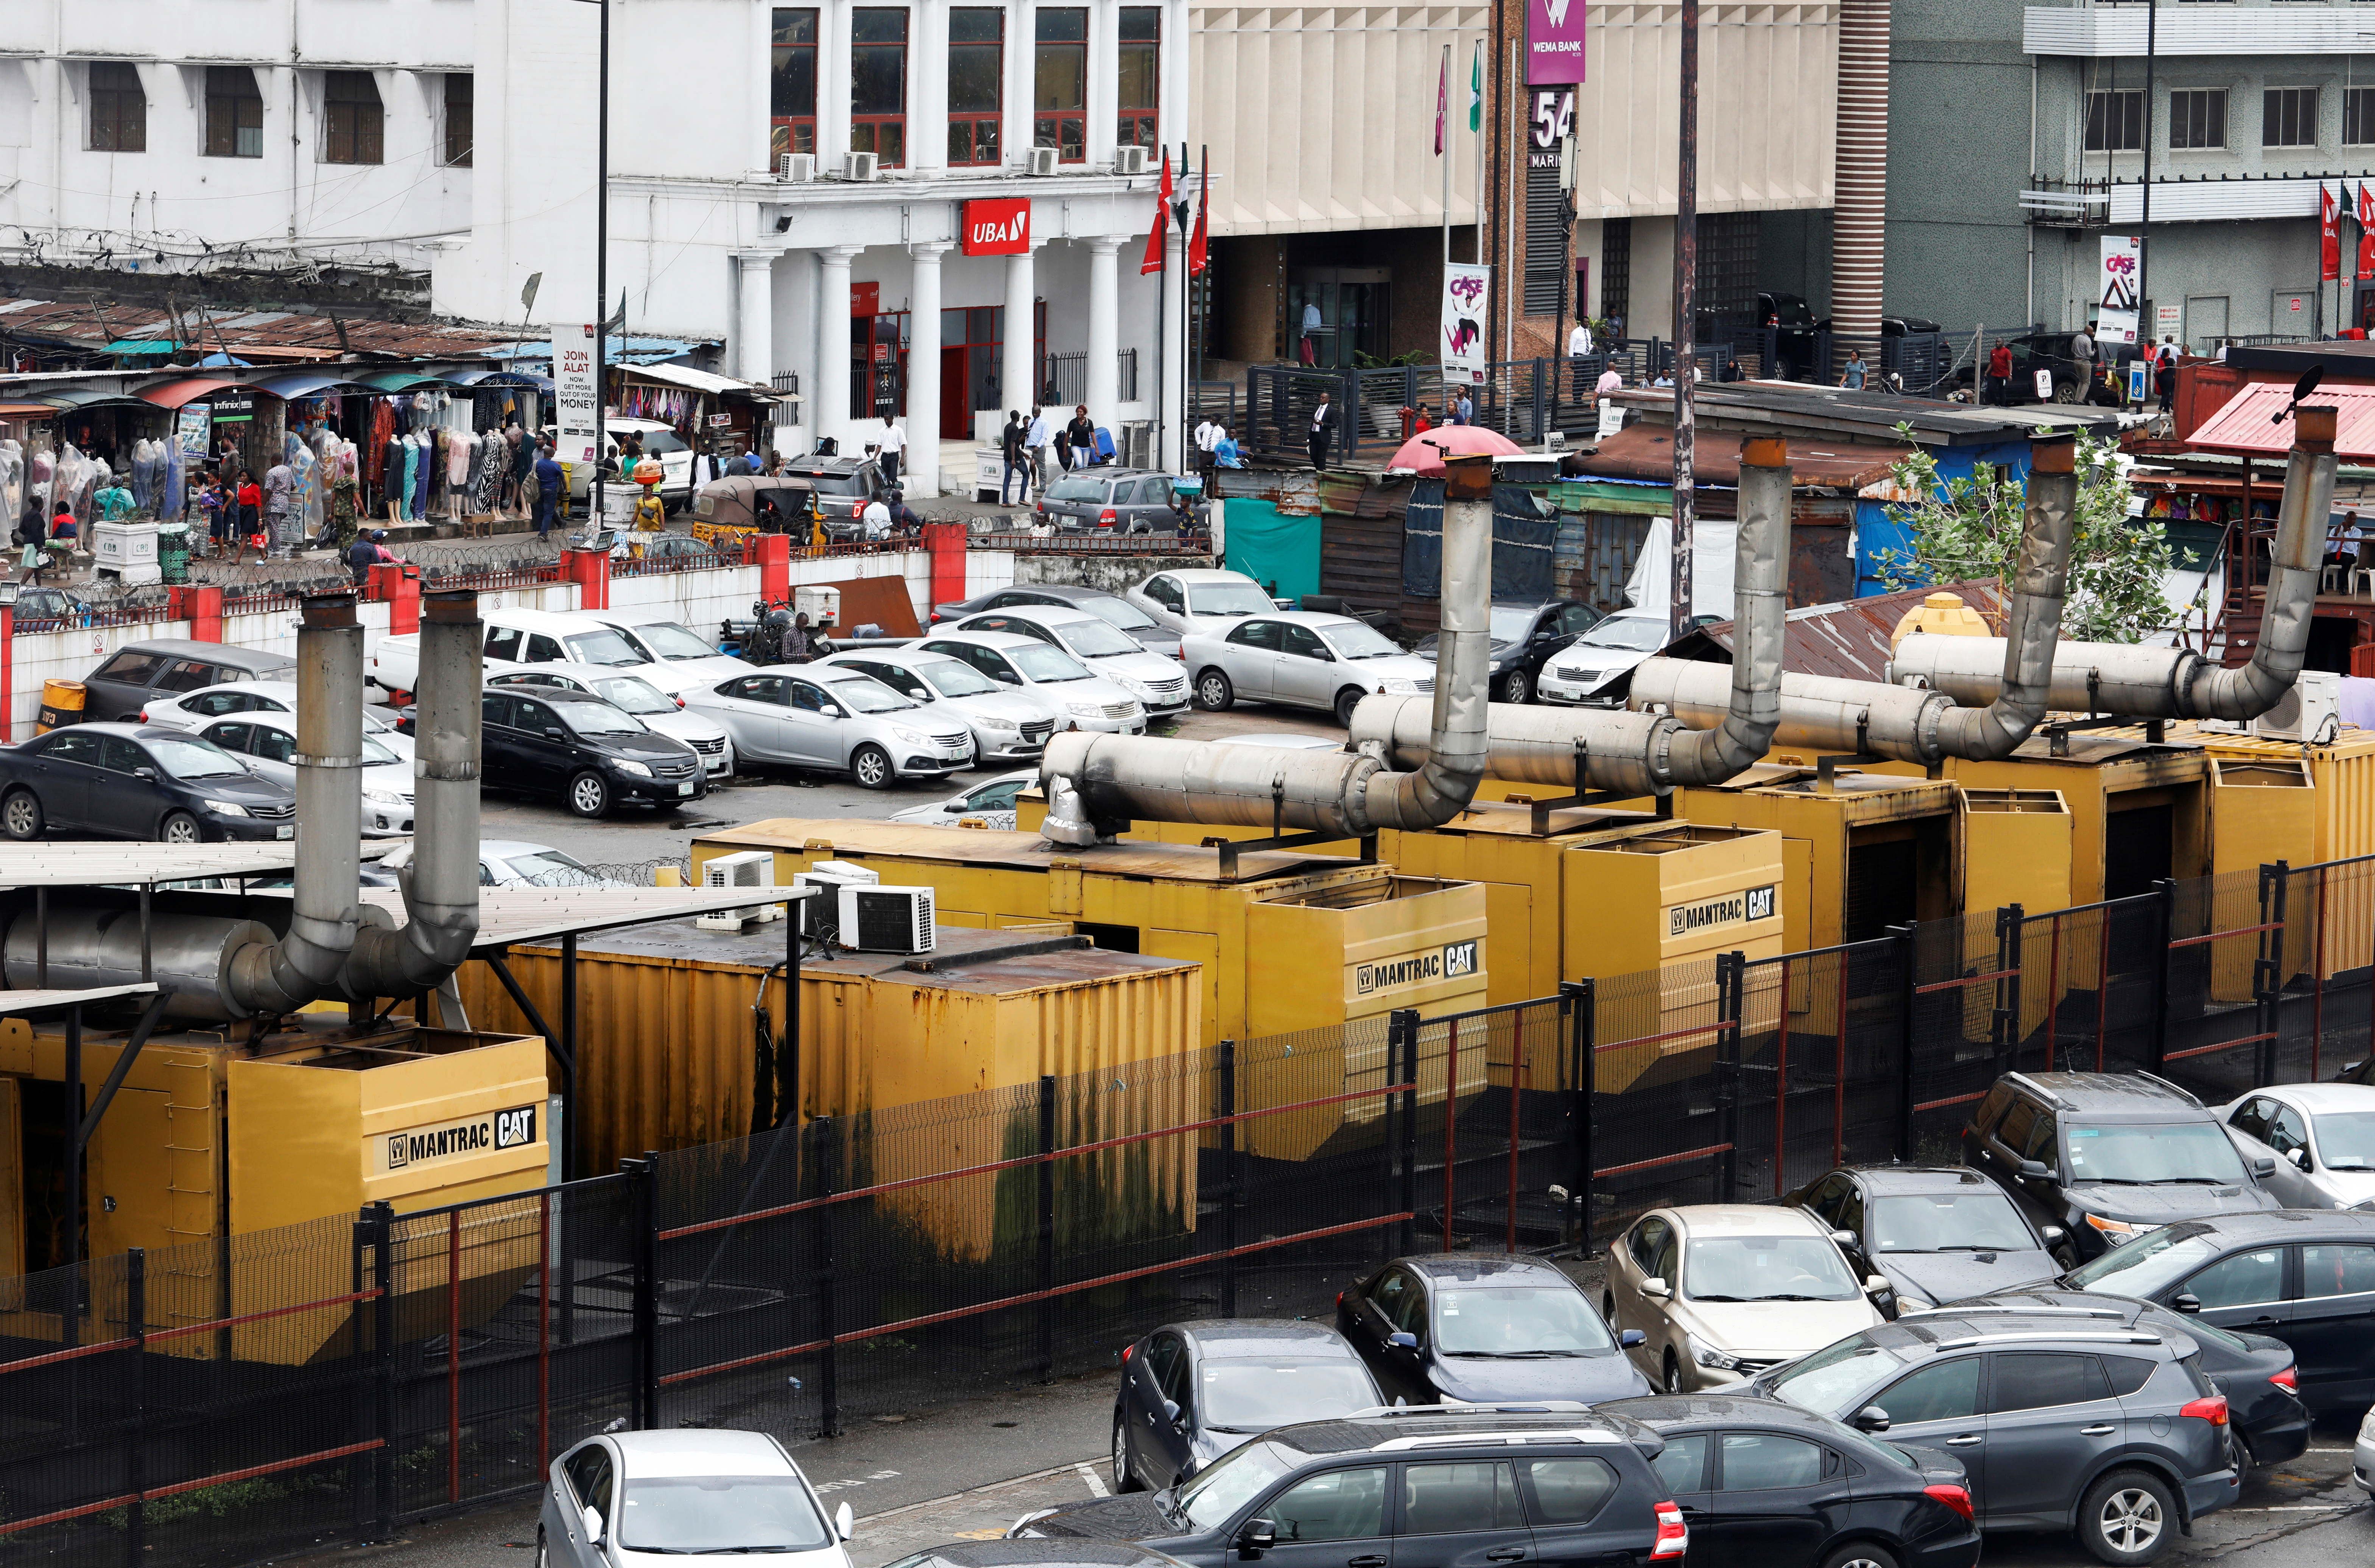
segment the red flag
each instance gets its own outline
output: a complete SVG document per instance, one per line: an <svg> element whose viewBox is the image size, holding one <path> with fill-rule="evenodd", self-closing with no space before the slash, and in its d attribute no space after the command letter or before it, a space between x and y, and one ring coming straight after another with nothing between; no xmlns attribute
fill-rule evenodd
<svg viewBox="0 0 2375 1568"><path fill-rule="evenodd" d="M1197 213L1192 235L1188 251L1188 266L1190 277L1201 276L1208 268L1208 220L1210 195L1209 182L1209 151L1205 155L1197 199Z"/></svg>
<svg viewBox="0 0 2375 1568"><path fill-rule="evenodd" d="M2334 195L2320 182L2321 280L2333 281L2339 279L2338 207Z"/></svg>
<svg viewBox="0 0 2375 1568"><path fill-rule="evenodd" d="M1163 151L1163 167L1155 218L1141 267L1141 276L1164 271L1165 267L1165 246L1169 219L1169 206L1173 192L1172 173L1165 147Z"/></svg>
<svg viewBox="0 0 2375 1568"><path fill-rule="evenodd" d="M2357 217L2360 227L2357 276L2361 277L2375 277L2375 192L2371 192L2368 182L2363 180L2358 191Z"/></svg>
<svg viewBox="0 0 2375 1568"><path fill-rule="evenodd" d="M1434 153L1441 157L1446 151L1447 115L1447 77L1450 48L1447 45L1439 71L1437 105L1434 131Z"/></svg>

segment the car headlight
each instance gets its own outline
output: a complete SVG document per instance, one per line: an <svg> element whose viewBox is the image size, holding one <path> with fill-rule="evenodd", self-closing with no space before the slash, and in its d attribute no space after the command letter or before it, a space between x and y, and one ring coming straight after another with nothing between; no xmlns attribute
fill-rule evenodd
<svg viewBox="0 0 2375 1568"><path fill-rule="evenodd" d="M362 797L365 801L377 805L390 807L402 807L408 803L402 796L391 791L371 788L362 790Z"/></svg>
<svg viewBox="0 0 2375 1568"><path fill-rule="evenodd" d="M1400 678L1388 678L1381 682L1381 691L1388 694L1416 694L1418 689L1415 680Z"/></svg>
<svg viewBox="0 0 2375 1568"><path fill-rule="evenodd" d="M928 737L921 733L905 727L893 726L894 736L903 742L909 745L924 745Z"/></svg>
<svg viewBox="0 0 2375 1568"><path fill-rule="evenodd" d="M205 803L208 810L219 815L236 818L247 818L251 813L243 806L231 802L210 799Z"/></svg>
<svg viewBox="0 0 2375 1568"><path fill-rule="evenodd" d="M982 729L998 732L1017 732L1019 727L1016 722L998 717L983 717L975 721Z"/></svg>
<svg viewBox="0 0 2375 1568"><path fill-rule="evenodd" d="M1737 1356L1697 1340L1695 1336L1690 1336L1689 1340L1696 1363L1703 1367L1726 1371L1737 1371L1741 1362Z"/></svg>
<svg viewBox="0 0 2375 1568"><path fill-rule="evenodd" d="M613 765L620 772L647 778L652 776L652 771L646 764L631 759L614 759Z"/></svg>
<svg viewBox="0 0 2375 1568"><path fill-rule="evenodd" d="M2133 1224L2112 1220L2088 1213L2083 1216L2085 1222L2101 1234L2110 1245L2123 1244L2128 1241L2159 1228L2153 1224Z"/></svg>
<svg viewBox="0 0 2375 1568"><path fill-rule="evenodd" d="M1900 1313L1922 1313L1933 1310L1932 1304L1916 1296L1900 1293L1896 1297L1897 1305Z"/></svg>
<svg viewBox="0 0 2375 1568"><path fill-rule="evenodd" d="M1071 702L1067 705L1069 713L1078 717L1096 718L1103 716L1103 711L1100 705L1089 702Z"/></svg>

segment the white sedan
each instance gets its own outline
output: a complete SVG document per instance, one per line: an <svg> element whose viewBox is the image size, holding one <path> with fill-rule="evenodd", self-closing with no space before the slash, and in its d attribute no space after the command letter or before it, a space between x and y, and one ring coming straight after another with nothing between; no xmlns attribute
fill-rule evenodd
<svg viewBox="0 0 2375 1568"><path fill-rule="evenodd" d="M293 682L262 681L218 685L178 694L152 693L143 709L140 722L194 733L217 719L242 713L260 713L294 715L299 690ZM396 729L396 717L384 708L366 705L363 710L364 732L408 762L413 757L413 739Z"/></svg>
<svg viewBox="0 0 2375 1568"><path fill-rule="evenodd" d="M722 679L750 667L746 662L720 652L713 643L658 611L591 610L573 612L615 630L648 663L635 666L634 672L673 697L682 695L693 688L710 688Z"/></svg>
<svg viewBox="0 0 2375 1568"><path fill-rule="evenodd" d="M849 1568L843 1544L855 1531L851 1507L843 1503L828 1516L824 1503L781 1444L765 1433L715 1429L626 1431L590 1437L559 1456L549 1467L540 1503L537 1542L538 1568L615 1568L671 1562L685 1555L764 1556L789 1568Z"/></svg>
<svg viewBox="0 0 2375 1568"><path fill-rule="evenodd" d="M689 709L683 697L665 694L640 673L570 663L551 663L487 678L486 687L546 687L580 691L597 696L642 720L648 728L685 742L702 758L705 772L713 781L732 776L735 754L724 726Z"/></svg>
<svg viewBox="0 0 2375 1568"><path fill-rule="evenodd" d="M1191 674L1198 707L1223 712L1241 699L1327 711L1346 725L1361 699L1373 694L1410 695L1433 692L1437 669L1432 661L1407 653L1367 623L1342 615L1297 611L1249 616L1223 633L1192 632L1183 639L1183 658Z"/></svg>
<svg viewBox="0 0 2375 1568"><path fill-rule="evenodd" d="M356 774L361 793L361 831L365 836L388 836L414 831L415 776L411 761L370 734L361 737L361 764ZM298 741L295 714L257 711L211 722L197 736L231 754L253 773L294 786Z"/></svg>
<svg viewBox="0 0 2375 1568"><path fill-rule="evenodd" d="M1012 830L1015 826L1017 796L1024 790L1037 786L1037 770L1022 770L1001 775L937 802L894 813L890 820L924 825L955 826L969 819L980 819L989 829Z"/></svg>
<svg viewBox="0 0 2375 1568"><path fill-rule="evenodd" d="M1180 661L1148 651L1140 641L1087 610L1050 607L1027 607L982 612L955 623L954 631L1008 632L1048 643L1064 649L1095 673L1123 687L1156 717L1184 714L1189 704L1188 682Z"/></svg>
<svg viewBox="0 0 2375 1568"><path fill-rule="evenodd" d="M1063 650L1038 640L1005 632L981 631L935 635L918 645L918 652L942 654L963 660L1000 685L1027 693L1052 705L1060 715L1063 728L1142 735L1148 714L1139 701L1122 687L1097 675Z"/></svg>
<svg viewBox="0 0 2375 1568"><path fill-rule="evenodd" d="M2258 1182L2288 1209L2354 1208L2375 1204L2375 1088L2362 1083L2292 1083L2256 1091L2214 1111L2246 1161L2273 1157L2275 1170Z"/></svg>
<svg viewBox="0 0 2375 1568"><path fill-rule="evenodd" d="M616 889L640 885L604 876L557 848L521 841L482 840L479 846L479 878L481 887L520 888L530 887L551 888L573 887ZM390 850L380 864L392 871L409 863L417 844L406 843Z"/></svg>
<svg viewBox="0 0 2375 1568"><path fill-rule="evenodd" d="M859 670L913 700L960 715L974 732L976 765L1029 760L1039 756L1058 724L1060 709L1054 703L999 684L963 659L905 647L880 649L861 644L838 651L816 663Z"/></svg>
<svg viewBox="0 0 2375 1568"><path fill-rule="evenodd" d="M1671 629L1664 613L1626 610L1601 619L1545 665L1536 685L1541 701L1548 704L1622 707L1624 699L1611 690L1613 683L1641 662L1661 651L1671 639Z"/></svg>

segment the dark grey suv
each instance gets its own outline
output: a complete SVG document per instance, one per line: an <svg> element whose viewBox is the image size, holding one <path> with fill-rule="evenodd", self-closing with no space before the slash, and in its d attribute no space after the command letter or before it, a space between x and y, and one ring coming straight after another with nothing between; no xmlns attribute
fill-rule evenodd
<svg viewBox="0 0 2375 1568"><path fill-rule="evenodd" d="M2074 1531L2090 1554L2114 1566L2151 1562L2199 1517L2235 1501L2243 1471L2229 1431L2227 1400L2204 1371L2198 1346L2182 1334L2062 1312L1955 1311L1949 1308L1873 1327L1755 1380L1749 1387L1904 1444L1939 1448L1961 1457L1968 1470L1978 1523L1983 1531Z"/></svg>
<svg viewBox="0 0 2375 1568"><path fill-rule="evenodd" d="M1094 466L1068 473L1051 484L1034 507L1037 521L1064 530L1139 534L1177 531L1181 520L1172 507L1173 476L1157 471Z"/></svg>

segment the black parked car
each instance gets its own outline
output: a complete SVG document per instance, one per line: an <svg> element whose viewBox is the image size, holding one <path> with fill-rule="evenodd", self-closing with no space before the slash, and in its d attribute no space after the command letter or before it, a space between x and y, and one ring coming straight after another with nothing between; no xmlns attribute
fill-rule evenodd
<svg viewBox="0 0 2375 1568"><path fill-rule="evenodd" d="M170 843L292 839L295 798L289 786L254 774L221 748L177 730L129 724L90 723L62 728L0 750L0 827L14 841L34 841L53 831L71 837L95 836L154 840Z"/></svg>
<svg viewBox="0 0 2375 1568"><path fill-rule="evenodd" d="M1385 1405L1373 1377L1342 1337L1321 1325L1293 1320L1238 1319L1164 1326L1125 1349L1113 1426L1112 1468L1117 1491L1176 1486L1252 1436L1281 1425L1332 1418Z"/></svg>
<svg viewBox="0 0 2375 1568"><path fill-rule="evenodd" d="M1495 600L1491 607L1488 624L1490 642L1489 680L1492 701L1520 704L1533 701L1538 676L1549 658L1568 646L1602 619L1601 613L1575 600ZM1436 656L1439 635L1431 633L1413 645L1412 653L1433 660Z"/></svg>
<svg viewBox="0 0 2375 1568"><path fill-rule="evenodd" d="M2213 1112L2181 1088L2147 1074L2014 1073L1998 1079L1961 1134L1964 1161L2003 1185L2036 1226L2060 1225L2066 1235L2056 1250L2074 1263L2096 1256L2172 1220L2275 1209L2278 1202L2257 1183Z"/></svg>
<svg viewBox="0 0 2375 1568"><path fill-rule="evenodd" d="M2310 1411L2357 1412L2375 1403L2375 1214L2357 1211L2282 1210L2270 1213L2227 1216L2168 1224L2062 1277L2069 1288L2133 1296L2227 1329L2266 1335L2288 1345L2296 1356L2298 1396Z"/></svg>
<svg viewBox="0 0 2375 1568"><path fill-rule="evenodd" d="M1022 1516L1009 1537L1133 1540L1199 1568L1230 1568L1257 1560L1269 1568L1458 1568L1534 1561L1565 1568L1680 1568L1689 1538L1681 1513L1648 1464L1662 1445L1656 1433L1632 1420L1571 1405L1558 1410L1535 1404L1528 1413L1488 1407L1405 1410L1282 1428L1242 1445L1173 1491L1098 1499Z"/></svg>
<svg viewBox="0 0 2375 1568"><path fill-rule="evenodd" d="M1974 1170L1887 1166L1835 1171L1774 1201L1804 1208L1837 1233L1852 1270L1861 1279L1881 1274L1892 1284L1892 1299L1878 1303L1888 1315L2056 1277L2063 1267L2047 1249L2064 1235L2059 1225L2048 1226L2043 1236L2010 1198Z"/></svg>
<svg viewBox="0 0 2375 1568"><path fill-rule="evenodd" d="M2110 1325L2145 1327L2169 1338L2181 1334L2200 1347L2204 1371L2228 1398L2230 1426L2251 1465L2279 1464L2298 1456L2308 1447L2311 1420L2299 1397L2295 1357L2289 1346L2266 1335L2235 1332L2128 1297L2041 1286L1952 1303L1937 1310L1946 1316L1992 1310L2033 1315L2042 1312L2069 1316L2090 1316Z"/></svg>
<svg viewBox="0 0 2375 1568"><path fill-rule="evenodd" d="M297 661L286 654L213 643L177 639L157 639L126 644L85 678L85 720L128 721L136 717L153 691L171 695L243 680L291 680Z"/></svg>
<svg viewBox="0 0 2375 1568"><path fill-rule="evenodd" d="M555 689L528 693L510 689L482 693L484 777L485 784L560 798L578 816L597 819L620 803L651 804L664 810L706 796L707 783L701 759L687 743L652 731L638 719L595 695Z"/></svg>
<svg viewBox="0 0 2375 1568"><path fill-rule="evenodd" d="M1336 1326L1369 1366L1388 1398L1402 1397L1416 1405L1447 1400L1473 1403L1537 1398L1593 1402L1650 1392L1651 1385L1621 1350L1643 1342L1640 1330L1626 1330L1621 1341L1575 1283L1557 1267L1525 1257L1486 1254L1440 1254L1399 1259L1338 1295Z"/></svg>
<svg viewBox="0 0 2375 1568"><path fill-rule="evenodd" d="M929 625L938 626L992 609L1035 607L1062 607L1087 610L1136 638L1151 651L1174 658L1179 657L1180 633L1160 625L1143 610L1122 596L1099 589L1072 584L1039 584L998 588L964 601L940 604L930 612Z"/></svg>
<svg viewBox="0 0 2375 1568"><path fill-rule="evenodd" d="M1969 1467L1977 1521L1984 1531L2075 1531L2082 1546L2106 1564L2131 1565L2155 1561L2202 1515L2232 1503L2240 1491L2240 1466L2230 1438L2228 1401L2209 1379L2192 1338L2061 1313L1938 1312L1873 1326L1753 1380L1748 1392L1776 1397L1904 1445L1937 1446L1956 1454Z"/></svg>
<svg viewBox="0 0 2375 1568"><path fill-rule="evenodd" d="M1902 1447L1781 1401L1744 1397L1698 1395L1643 1397L1596 1407L1594 1414L1619 1414L1650 1428L1665 1444L1651 1464L1691 1532L1689 1568L1975 1568L1981 1546L1963 1462L1938 1449Z"/></svg>

